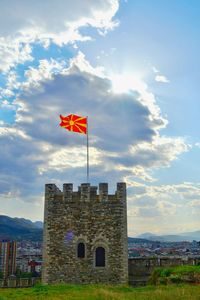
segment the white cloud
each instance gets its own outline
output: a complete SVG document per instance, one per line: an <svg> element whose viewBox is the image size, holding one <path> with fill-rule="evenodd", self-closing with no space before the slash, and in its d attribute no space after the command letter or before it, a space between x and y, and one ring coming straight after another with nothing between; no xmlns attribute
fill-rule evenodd
<svg viewBox="0 0 200 300"><path fill-rule="evenodd" d="M25 40L14 39L16 38L13 39L9 37L8 38L0 37L0 69L4 72L6 72L17 64L21 64L27 61L31 61L34 59L31 55L32 50L30 45L28 44L23 44Z"/></svg>
<svg viewBox="0 0 200 300"><path fill-rule="evenodd" d="M18 3L14 2L11 0L1 0L1 9L0 34L3 36L13 35L17 33L26 33L34 28L38 35L40 34L48 38L52 36L66 31L72 24L74 28L87 25L87 24L98 28L105 29L112 28L114 24L112 19L118 9L119 5L118 0L94 0L92 1L88 0L84 1L80 0L69 1L61 0L58 2L54 0L50 0L47 2L42 2L38 0L29 2L22 0ZM8 19L8 14L10 15Z"/></svg>
<svg viewBox="0 0 200 300"><path fill-rule="evenodd" d="M11 167L10 174L15 173L20 169L20 175L17 179L17 183L20 179L22 188L26 190L28 183L24 184L24 174L32 180L31 186L42 174L44 180L51 172L54 178L58 177L78 168L80 175L84 173L85 152L83 148L86 139L81 135L72 135L59 128L59 115L73 113L89 116L91 156L91 162L93 171L97 180L101 177L100 173L106 172L108 179L117 176L122 178L129 175L152 181L151 169L169 165L181 153L187 150L187 146L182 139L168 138L159 136L159 129L166 125L166 121L161 115L153 96L140 86L135 86L135 92L131 94L115 94L111 92L112 84L108 77L103 76L103 70L91 66L80 52L77 57L72 60L69 68L65 68L65 64L61 62L41 60L38 68L31 68L26 72L27 82L22 84L24 91L14 103L17 107L16 118L16 123L8 128L4 128L3 138L0 142L9 149L9 155L6 159L8 163L8 169ZM10 85L13 81L15 74L11 74ZM13 162L17 151L18 162ZM75 175L75 182L79 181L79 175ZM17 139L16 145L10 141ZM97 169L101 166L101 172ZM30 168L26 170L29 163ZM41 87L38 89L38 82ZM71 154L74 153L74 160Z"/></svg>
<svg viewBox="0 0 200 300"><path fill-rule="evenodd" d="M18 81L18 76L17 72L12 70L13 71L9 71L9 73L7 75L7 85L6 83L7 89L8 89L12 91L12 90L16 89L16 90L20 88L20 83Z"/></svg>
<svg viewBox="0 0 200 300"><path fill-rule="evenodd" d="M189 204L189 206L193 207L197 207L200 208L200 199L198 200L192 200ZM200 197L200 196L199 195L199 197Z"/></svg>
<svg viewBox="0 0 200 300"><path fill-rule="evenodd" d="M12 90L5 88L6 89L0 88L0 97L1 99L5 97L10 97L14 96L14 94Z"/></svg>
<svg viewBox="0 0 200 300"><path fill-rule="evenodd" d="M80 50L77 55L78 56L76 56L70 60L70 68L73 68L74 66L78 66L79 70L82 72L86 72L91 74L94 75L105 78L105 71L103 67L99 66L95 67L95 68L91 66L91 64L85 59L85 55ZM64 70L63 70L62 74L66 74L68 73L68 69Z"/></svg>
<svg viewBox="0 0 200 300"><path fill-rule="evenodd" d="M2 100L0 103L0 108L10 110L14 110L15 111L16 110L16 106L15 105L8 102L8 100L4 99L6 100Z"/></svg>
<svg viewBox="0 0 200 300"><path fill-rule="evenodd" d="M145 218L163 218L165 211L171 216L176 215L178 204L174 204L161 190L157 191L158 187L147 187L137 181L142 180L153 183L153 169L167 166L183 152L187 151L188 147L183 139L160 136L160 129L166 126L167 122L162 116L153 94L150 93L145 85L135 85L132 89L132 93L116 94L112 92L112 81L104 75L102 69L92 67L86 60L83 54L79 53L78 57L73 59L68 68L61 62L42 60L37 68L31 69L26 73L28 85L21 84L23 91L13 105L17 105L16 123L8 128L4 123L0 129L0 163L1 167L0 182L1 195L9 195L10 202L14 201L10 193L14 190L18 190L18 197L29 203L41 195L45 183L54 182L60 186L64 181L69 181L73 178L74 186L85 180L86 148L86 141L85 136L68 132L59 127L59 115L74 113L89 117L91 176L95 184L105 179L114 185L116 181L125 180L129 182L137 182L136 193L132 195L132 188L129 189L131 203L137 200L141 203L135 203L134 212L132 207L129 208L129 214L138 220ZM16 73L10 75L10 86L15 83Z"/></svg>
<svg viewBox="0 0 200 300"><path fill-rule="evenodd" d="M63 147L63 148L58 147L55 150L55 146L53 147L49 144L46 143L44 146L44 151L46 152L51 149L52 150L48 157L48 161L44 161L39 167L39 172L41 175L46 172L50 170L55 171L62 172L69 168L83 168L85 167L86 157L86 149L84 146L67 148ZM99 165L102 163L102 153L98 149L91 147L90 148L90 166ZM41 154L41 161L42 159L42 152Z"/></svg>
<svg viewBox="0 0 200 300"><path fill-rule="evenodd" d="M125 168L131 172L132 174L133 175L129 175L124 177L124 181L130 186L136 182L134 181L136 178L146 182L153 182L157 180L151 175L151 173L150 169L145 168L142 166L138 164L138 165L133 167L133 166Z"/></svg>
<svg viewBox="0 0 200 300"><path fill-rule="evenodd" d="M170 82L167 78L166 76L162 75L156 75L155 77L155 81L163 83L169 83Z"/></svg>
<svg viewBox="0 0 200 300"><path fill-rule="evenodd" d="M159 70L154 66L153 65L152 69L154 73L159 73Z"/></svg>
<svg viewBox="0 0 200 300"><path fill-rule="evenodd" d="M102 33L114 28L117 23L112 20L119 7L118 0L98 0L88 1L76 0L72 2L71 1L61 0L58 2L54 0L50 0L47 2L37 0L28 2L24 0L18 2L14 2L10 0L1 0L0 21L0 69L5 72L6 72L17 64L32 60L33 60L32 51L32 44L38 42L47 47L52 42L60 46L77 41L85 41L91 38L88 36L83 36L79 31L80 27L90 26L99 29Z"/></svg>
<svg viewBox="0 0 200 300"><path fill-rule="evenodd" d="M161 185L140 183L140 184L128 181L129 186L131 186L128 191L129 229L130 234L135 235L139 233L146 232L151 228L151 232L159 234L167 233L168 235L170 232L173 234L181 232L192 231L199 229L200 223L199 224L200 201L200 183L184 182L177 184L165 185Z"/></svg>
<svg viewBox="0 0 200 300"><path fill-rule="evenodd" d="M195 143L195 147L196 145L199 149L200 147L200 143Z"/></svg>
<svg viewBox="0 0 200 300"><path fill-rule="evenodd" d="M20 88L26 90L31 90L35 88L39 88L41 85L41 83L47 80L51 80L52 79L54 74L58 74L59 73L65 68L66 64L66 62L62 61L59 62L54 59L51 58L50 60L44 59L39 61L39 65L38 68L30 67L28 69L24 74L26 79L27 80L22 83L21 82Z"/></svg>
<svg viewBox="0 0 200 300"><path fill-rule="evenodd" d="M44 219L43 218L43 206L44 208L43 198L44 198L42 194L35 197L29 197L27 198L26 196L23 198L19 191L16 190L16 189L11 192L3 194L0 194L0 203L4 203L1 205L0 212L1 215L7 215L11 217L24 217L28 219L31 219L35 221Z"/></svg>
<svg viewBox="0 0 200 300"><path fill-rule="evenodd" d="M200 199L200 183L184 182L179 184L163 185L146 185L141 183L139 186L130 183L128 184L131 184L132 188L131 187L130 197L134 197L132 199L144 197L150 197L154 199L162 199L183 204L187 203L189 206L192 200ZM137 191L139 188L139 194Z"/></svg>
<svg viewBox="0 0 200 300"><path fill-rule="evenodd" d="M145 142L139 143L135 146L131 146L131 150L130 151L133 156L135 161L143 161L143 165L147 167L152 167L152 166L161 168L161 166L165 167L169 166L171 161L175 160L180 154L189 150L189 148L186 144L182 138L177 138L163 137L156 135L158 136L155 136L151 143Z"/></svg>

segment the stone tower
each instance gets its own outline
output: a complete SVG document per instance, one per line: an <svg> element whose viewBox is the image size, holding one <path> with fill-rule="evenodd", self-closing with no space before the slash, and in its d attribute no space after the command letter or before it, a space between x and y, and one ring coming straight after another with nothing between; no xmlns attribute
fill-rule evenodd
<svg viewBox="0 0 200 300"><path fill-rule="evenodd" d="M77 192L73 191L73 184L63 184L63 191L60 191L55 184L46 184L45 189L44 237L43 240L43 268L42 277L43 283L57 283L61 282L70 283L105 283L124 284L128 283L128 261L127 238L127 220L126 197L126 183L117 183L117 189L114 195L108 195L108 183L99 183L99 192L97 195L97 187L84 183L79 188Z"/></svg>

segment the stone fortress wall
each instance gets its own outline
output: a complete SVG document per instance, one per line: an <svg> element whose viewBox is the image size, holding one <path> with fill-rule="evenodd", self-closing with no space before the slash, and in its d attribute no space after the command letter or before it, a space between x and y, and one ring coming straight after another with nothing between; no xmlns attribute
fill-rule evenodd
<svg viewBox="0 0 200 300"><path fill-rule="evenodd" d="M43 283L56 283L60 282L73 283L111 283L124 284L128 283L128 260L127 237L127 216L126 187L126 183L117 183L117 188L115 194L111 195L108 194L108 183L99 183L99 192L97 195L97 187L86 183L81 185L77 191L73 191L73 184L63 184L63 191L60 191L55 184L46 184L45 189L44 237L43 238L43 263L42 279Z"/></svg>
<svg viewBox="0 0 200 300"><path fill-rule="evenodd" d="M167 267L189 265L198 265L200 262L200 257L190 257L170 256L160 256L155 257L141 257L129 258L128 262L129 274L129 284L133 286L141 285L145 285L148 281L149 278L151 274L155 268L164 267L169 268Z"/></svg>
<svg viewBox="0 0 200 300"><path fill-rule="evenodd" d="M146 285L151 274L155 268L160 267L180 266L185 265L199 265L200 261L200 256L194 257L184 257L168 256L165 257L142 257L130 258L128 259L129 269L129 282L130 286L137 286ZM18 279L14 277L10 277L5 280L0 279L0 287L24 287L33 286L36 284L40 283L41 277L29 278L22 278Z"/></svg>

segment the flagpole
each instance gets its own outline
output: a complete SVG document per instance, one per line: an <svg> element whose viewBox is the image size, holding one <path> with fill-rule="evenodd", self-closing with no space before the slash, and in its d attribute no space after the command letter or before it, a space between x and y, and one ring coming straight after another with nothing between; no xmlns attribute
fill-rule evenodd
<svg viewBox="0 0 200 300"><path fill-rule="evenodd" d="M88 133L89 129L88 120L88 115L87 117L87 183L89 183L89 134Z"/></svg>

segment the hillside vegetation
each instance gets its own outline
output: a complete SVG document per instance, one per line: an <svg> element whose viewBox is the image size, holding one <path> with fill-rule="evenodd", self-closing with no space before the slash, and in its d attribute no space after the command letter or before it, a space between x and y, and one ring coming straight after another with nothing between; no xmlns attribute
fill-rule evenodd
<svg viewBox="0 0 200 300"><path fill-rule="evenodd" d="M0 215L0 241L3 240L25 240L38 241L42 241L42 232L43 232L42 228L38 228L38 222L34 223L29 220L28 220L21 218L13 218L6 216Z"/></svg>
<svg viewBox="0 0 200 300"><path fill-rule="evenodd" d="M85 300L109 300L107 299L116 300L170 300L174 299L179 300L199 300L200 290L200 286L190 285L183 285L175 286L177 285L165 286L149 286L142 288L120 287L107 286L99 285L86 285L82 286L76 285L60 285L44 286L40 285L32 288L16 289L0 289L0 300L14 299L19 300L62 300L76 300L80 299Z"/></svg>

